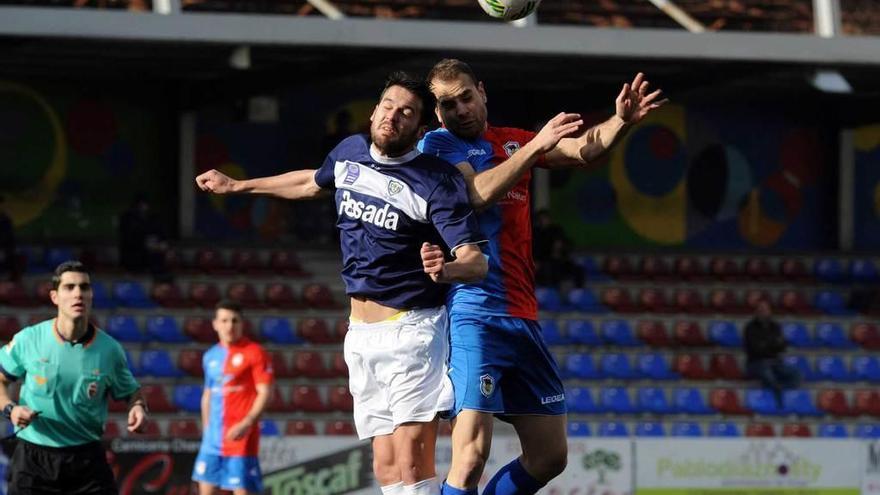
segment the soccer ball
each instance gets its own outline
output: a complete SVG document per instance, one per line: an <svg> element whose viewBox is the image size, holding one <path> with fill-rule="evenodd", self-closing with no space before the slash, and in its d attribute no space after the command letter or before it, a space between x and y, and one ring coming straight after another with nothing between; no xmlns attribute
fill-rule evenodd
<svg viewBox="0 0 880 495"><path fill-rule="evenodd" d="M478 0L481 7L489 16L507 21L517 20L526 17L536 10L542 0Z"/></svg>

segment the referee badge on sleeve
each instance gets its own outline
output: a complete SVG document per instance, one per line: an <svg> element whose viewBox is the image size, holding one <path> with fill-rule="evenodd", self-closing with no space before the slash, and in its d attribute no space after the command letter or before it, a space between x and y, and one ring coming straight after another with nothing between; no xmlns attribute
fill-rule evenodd
<svg viewBox="0 0 880 495"><path fill-rule="evenodd" d="M494 379L490 374L485 374L480 377L480 392L487 398L491 396L494 391L495 387Z"/></svg>

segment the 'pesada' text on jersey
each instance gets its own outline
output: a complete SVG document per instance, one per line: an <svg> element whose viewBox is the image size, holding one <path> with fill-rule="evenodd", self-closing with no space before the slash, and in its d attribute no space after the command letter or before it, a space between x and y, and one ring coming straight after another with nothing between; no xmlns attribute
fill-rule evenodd
<svg viewBox="0 0 880 495"><path fill-rule="evenodd" d="M352 197L350 191L342 190L342 200L339 204L339 215L343 214L352 219L375 225L393 231L397 231L399 218L399 214L393 211L389 211L390 205L387 203L381 208L375 205L367 204Z"/></svg>

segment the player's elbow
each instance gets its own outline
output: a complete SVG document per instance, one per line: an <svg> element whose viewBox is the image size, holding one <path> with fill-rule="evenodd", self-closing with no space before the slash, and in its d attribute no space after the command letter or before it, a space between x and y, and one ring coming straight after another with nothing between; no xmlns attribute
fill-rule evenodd
<svg viewBox="0 0 880 495"><path fill-rule="evenodd" d="M480 253L476 253L468 263L469 270L467 270L468 275L465 280L462 281L465 283L476 283L482 281L486 276L488 272L488 262L486 257Z"/></svg>

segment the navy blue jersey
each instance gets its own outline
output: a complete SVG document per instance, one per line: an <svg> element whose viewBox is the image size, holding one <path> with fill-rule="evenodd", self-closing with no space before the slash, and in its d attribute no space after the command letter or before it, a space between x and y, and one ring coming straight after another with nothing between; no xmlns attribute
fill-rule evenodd
<svg viewBox="0 0 880 495"><path fill-rule="evenodd" d="M315 176L316 183L323 189L334 188L343 261L342 276L349 296L361 296L392 308L409 309L435 307L444 304L448 285L435 283L424 273L420 253L422 242L444 246L450 255L461 245L485 242L470 204L464 179L456 168L436 157L422 154L416 150L397 158L382 157L371 151L369 139L364 135L356 135L343 140L327 157Z"/></svg>

